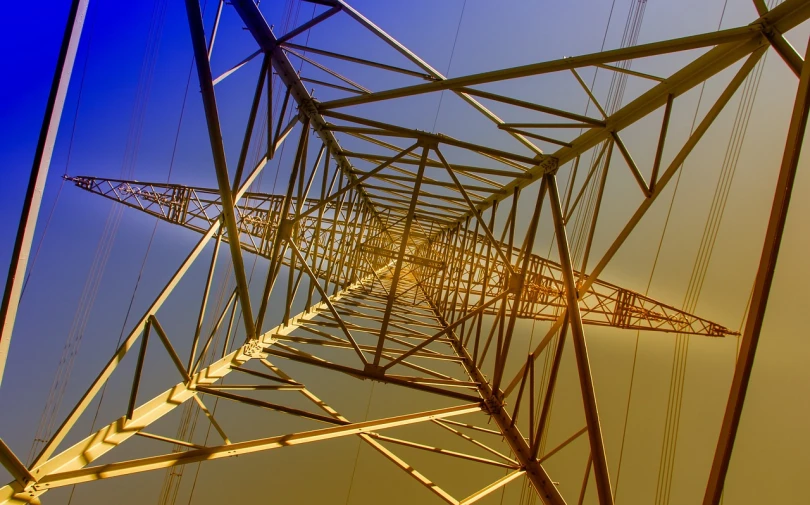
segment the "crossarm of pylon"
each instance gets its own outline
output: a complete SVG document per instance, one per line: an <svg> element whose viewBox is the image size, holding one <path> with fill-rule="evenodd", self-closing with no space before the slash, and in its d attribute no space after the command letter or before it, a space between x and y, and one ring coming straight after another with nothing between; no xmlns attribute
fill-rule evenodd
<svg viewBox="0 0 810 505"><path fill-rule="evenodd" d="M212 189L171 184L108 179L85 176L68 177L77 187L166 221L200 233L205 233L211 225L218 221L221 208L218 193ZM285 196L253 193L247 193L245 201L236 205L239 232L246 238L239 241L242 249L266 258L271 258L271 245L282 219L280 208ZM347 232L338 216L330 218L319 216L318 218L310 217L298 221L297 236L306 249L318 248L330 263L338 258L339 251L331 249L328 240L333 229L337 227L337 233ZM316 199L307 199L301 204L304 210L315 208L321 202ZM327 279L328 271L315 268L315 275L322 280ZM345 280L332 277L332 281L345 286ZM291 262L290 258L282 257L283 263L289 266ZM328 208L334 212L338 208L331 203ZM225 234L221 240L228 242L229 236ZM297 200L293 199L293 208L298 206ZM287 217L291 218L295 215L290 213Z"/></svg>
<svg viewBox="0 0 810 505"><path fill-rule="evenodd" d="M580 294L580 308L584 324L616 327L630 329L679 333L719 337L737 333L721 325L630 290L597 279ZM560 264L534 254L529 258L527 272L523 273L523 288L518 317L551 321L557 320L559 311L566 307L565 290ZM485 295L489 297L496 296L509 286L510 275L501 256L491 256L489 260L489 274L486 285L483 278L478 279L468 278L472 294L478 297ZM432 258L432 248L443 248L441 254L446 257L457 257L464 254L469 269L483 269L483 260L469 254L458 245L442 244L438 240L423 244L418 253L419 257ZM488 237L479 234L471 240L475 245L466 249L484 250L489 241ZM497 316L499 306L487 306L485 313ZM423 270L423 282L432 282ZM515 247L510 255L517 256L520 251ZM579 279L583 277L581 273L574 272Z"/></svg>

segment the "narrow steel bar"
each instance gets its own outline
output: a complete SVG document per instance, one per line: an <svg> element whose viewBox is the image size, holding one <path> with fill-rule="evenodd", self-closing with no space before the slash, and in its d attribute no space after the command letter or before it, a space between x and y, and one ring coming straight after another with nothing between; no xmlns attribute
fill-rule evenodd
<svg viewBox="0 0 810 505"><path fill-rule="evenodd" d="M284 48L292 48L325 56L361 64L403 74L421 78L425 80L436 80L431 75L397 67L381 63L324 50L307 46L287 42L281 44Z"/></svg>
<svg viewBox="0 0 810 505"><path fill-rule="evenodd" d="M187 14L198 76L201 88L207 126L222 204L222 214L224 218L232 260L234 274L239 294L246 334L248 339L255 338L255 325L251 307L249 290L239 240L239 231L234 212L235 205L227 170L227 165L222 137L210 64L208 60L203 22L198 0L185 0Z"/></svg>
<svg viewBox="0 0 810 505"><path fill-rule="evenodd" d="M192 369L203 324L214 273L218 257L218 253L222 238L222 231L220 230L215 241L205 286L196 325L187 367L190 372Z"/></svg>
<svg viewBox="0 0 810 505"><path fill-rule="evenodd" d="M578 300L576 281L572 265L565 226L563 222L562 210L556 182L556 175L546 175L555 232L566 290L567 309L573 341L588 431L600 505L613 505L613 498L596 398Z"/></svg>
<svg viewBox="0 0 810 505"><path fill-rule="evenodd" d="M650 185L645 180L638 167L617 132L611 130L610 134L618 148L640 188L647 198L651 197ZM670 94L666 100L671 100L672 95Z"/></svg>
<svg viewBox="0 0 810 505"><path fill-rule="evenodd" d="M1 438L0 441L0 463L11 475L20 486L24 488L30 483L35 482L35 479L28 469L13 452Z"/></svg>
<svg viewBox="0 0 810 505"><path fill-rule="evenodd" d="M340 6L336 6L322 13L282 36L278 39L277 44L283 44L296 36L308 30L318 24L327 19L341 10Z"/></svg>
<svg viewBox="0 0 810 505"><path fill-rule="evenodd" d="M226 434L221 426L216 420L213 414L207 407L199 396L200 395L195 395L192 397L206 416L211 424L219 434L223 440L226 445L231 443L230 439Z"/></svg>
<svg viewBox="0 0 810 505"><path fill-rule="evenodd" d="M183 377L185 383L190 383L191 379L188 370L185 369L181 360L174 349L168 337L155 316L150 316L151 323L159 337L171 359L175 366Z"/></svg>
<svg viewBox="0 0 810 505"><path fill-rule="evenodd" d="M541 442L548 426L551 412L551 407L556 385L559 370L561 363L565 340L567 336L568 323L568 319L566 319L560 332L552 363L547 386L542 405L535 432L535 439L531 449L531 455L536 459L540 449ZM534 361L530 355L529 359L533 364Z"/></svg>
<svg viewBox="0 0 810 505"><path fill-rule="evenodd" d="M657 181L663 155L663 151L666 139L674 98L671 94L668 96L663 117L661 130L659 134L659 138L649 184L649 192L651 196L655 192L655 188Z"/></svg>
<svg viewBox="0 0 810 505"><path fill-rule="evenodd" d="M596 64L593 66L629 75L643 78L651 80L658 82L662 82L667 79L660 77L653 75L636 71L630 69L612 65L606 64Z"/></svg>
<svg viewBox="0 0 810 505"><path fill-rule="evenodd" d="M545 461L550 458L564 448L583 434L587 432L588 428L589 427L585 426L561 443L556 447L542 456L539 460L541 463Z"/></svg>
<svg viewBox="0 0 810 505"><path fill-rule="evenodd" d="M703 505L717 505L720 500L737 433L764 319L785 226L789 205L810 110L810 65L804 64L795 100L773 202L748 314L742 338L737 362L717 447L703 501ZM810 44L805 59L810 55Z"/></svg>
<svg viewBox="0 0 810 505"><path fill-rule="evenodd" d="M598 111L599 111L603 118L607 118L608 115L597 99L593 94L591 90L582 78L575 68L570 68L571 71L578 82L588 96L590 100L596 107Z"/></svg>
<svg viewBox="0 0 810 505"><path fill-rule="evenodd" d="M143 332L143 336L138 356L130 393L126 416L127 420L131 420L135 406L138 391L146 353L151 326L151 320L147 320Z"/></svg>
<svg viewBox="0 0 810 505"><path fill-rule="evenodd" d="M136 435L146 438L165 442L182 446L192 448L199 449L204 448L204 446L172 438L154 434L142 431L136 433Z"/></svg>
<svg viewBox="0 0 810 505"><path fill-rule="evenodd" d="M222 11L226 0L219 0L218 3L211 35L208 46L207 51L207 56L210 61L211 56L212 56L214 45L220 24Z"/></svg>
<svg viewBox="0 0 810 505"><path fill-rule="evenodd" d="M475 502L481 499L509 483L525 474L525 470L519 469L510 473L464 499L459 502L459 505L467 505Z"/></svg>
<svg viewBox="0 0 810 505"><path fill-rule="evenodd" d="M238 162L232 186L232 191L236 191L240 184L243 171L245 165L257 115L265 80L269 66L270 59L266 54L263 59L254 97L250 111Z"/></svg>
<svg viewBox="0 0 810 505"><path fill-rule="evenodd" d="M341 197L346 193L364 182L364 181L373 176L411 152L419 146L419 142L416 142L408 148L402 151L393 157L387 160L373 169L367 172L346 186L334 193L330 194L318 204L309 208L304 212L297 215L293 218L296 222L309 215L325 208L335 200Z"/></svg>

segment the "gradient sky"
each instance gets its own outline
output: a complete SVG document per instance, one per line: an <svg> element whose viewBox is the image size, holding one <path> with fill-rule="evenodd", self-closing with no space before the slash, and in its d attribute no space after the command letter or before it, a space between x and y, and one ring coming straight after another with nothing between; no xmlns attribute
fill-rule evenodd
<svg viewBox="0 0 810 505"><path fill-rule="evenodd" d="M63 173L115 178L131 167L140 181L166 181L192 59L183 2L169 2L136 160L123 160L153 3L93 0L85 27L44 197L34 247L42 246L21 304L0 397L0 435L21 458L27 455L111 203L61 182ZM805 428L810 411L810 343L802 320L809 302L806 221L810 213L807 155L801 163L759 351L726 488L725 504L806 502L805 477L810 467L810 435ZM608 0L480 2L464 1L392 3L354 0L351 4L445 75L453 76L598 51L612 4ZM769 53L719 237L696 313L734 329L739 327L756 269L797 80L775 53ZM0 86L2 192L0 210L11 225L0 245L0 269L6 270L68 7L67 2L46 0L35 7L19 2L6 4L0 36L6 78ZM344 440L212 463L203 469L193 503L219 503L243 492L246 500L286 503L345 502L358 442ZM694 503L705 482L734 365L736 340L691 339L671 504ZM686 164L649 295L680 307L730 134L736 98ZM151 217L126 209L122 219L62 407L61 419L114 350L154 225ZM658 461L648 460L649 447L660 444L675 339L667 334L642 334L619 503L652 503ZM587 331L609 452L613 466L625 413L635 334L609 329ZM493 130L453 95L430 94L387 108L377 104L361 110L406 127L439 131L523 154L516 144ZM672 189L668 188L603 275L604 280L641 292L646 289ZM716 30L725 0L648 1L639 43ZM216 186L194 72L171 170L171 182L212 187ZM163 222L158 226L133 304L131 319L141 313L199 237ZM345 16L338 14L311 33L310 45L402 65L406 63ZM217 88L228 159L234 165L259 63L257 59ZM383 471L379 460L363 447L349 503L377 503L374 493L393 485L403 488L390 503L430 502L431 496L394 471ZM142 503L156 501L164 472L80 486L72 503ZM583 109L586 99L574 82L552 76L505 83L491 89L571 110ZM599 257L641 198L631 193L632 180L627 173L610 179L593 255ZM256 49L232 8L226 8L212 63L215 76ZM164 309L168 333L193 325L207 261L198 263ZM342 398L341 411L362 418L372 384L327 377L317 385ZM640 165L650 166L661 111L623 134ZM697 100L695 89L682 98L673 112L670 157L687 136ZM579 404L573 367L561 379L560 387L574 395L557 403L561 421L550 436L563 439ZM131 362L114 377L100 420L119 415L133 367ZM258 187L268 193L283 186L292 158L291 148L267 169ZM740 26L756 18L751 0L728 0L722 27ZM283 430L284 420L235 409L228 422L247 425L243 436L257 435L268 418ZM605 48L617 48L631 0L616 0ZM390 415L399 400L389 387L377 385L369 417ZM637 62L633 69L667 74L689 60L676 56ZM707 84L701 112L720 93L731 74L726 71ZM171 372L156 372L145 381L143 398L163 390ZM281 27L284 2L265 0L261 8L270 23ZM787 37L803 55L810 27L806 22ZM550 243L550 223L544 223L534 251L545 255ZM546 330L522 321L520 345ZM44 503L67 503L66 489L46 494ZM631 79L624 103L648 88ZM371 72L362 83L381 90L387 83ZM312 5L302 3L295 26L311 18ZM168 416L160 427L173 434L178 418ZM503 503L518 503L520 488L513 488ZM596 94L603 97L609 80L597 80ZM210 27L214 1L210 0L205 19ZM448 477L454 486L466 478L461 473ZM351 395L338 389L356 385ZM88 419L76 429L86 434ZM134 455L159 447L147 445Z"/></svg>

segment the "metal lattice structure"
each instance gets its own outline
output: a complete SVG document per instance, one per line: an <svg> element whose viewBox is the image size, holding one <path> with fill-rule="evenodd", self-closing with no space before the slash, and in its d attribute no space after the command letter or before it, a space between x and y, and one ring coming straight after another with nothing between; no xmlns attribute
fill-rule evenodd
<svg viewBox="0 0 810 505"><path fill-rule="evenodd" d="M545 465L581 436L590 447L585 484L592 473L599 504L612 504L614 500L586 340L588 325L657 332L662 339L678 334L720 338L737 332L666 303L616 285L601 277L604 269L769 48L773 48L799 78L799 88L750 311L704 503L718 504L733 445L766 304L807 115L810 69L781 35L810 17L810 2L789 0L769 11L756 0L761 17L743 27L448 79L342 0L318 0L323 12L287 34L277 38L253 0L232 0L232 6L258 45L256 53L217 79L212 75L208 50L218 28L207 38L198 2L185 0L218 188L76 176L68 178L79 188L200 234L201 238L33 462L26 466L2 444L2 460L16 479L0 489L0 503L36 503L49 489L170 467L350 436L359 438L445 503L472 503L522 477L545 504L574 503L581 494L562 491ZM524 146L521 154L375 119L362 106L444 91L454 93L491 122L493 133L511 136ZM307 379L283 371L290 361L320 371L390 384L442 402L439 408L366 421L348 420L308 388ZM214 87L253 58L263 58L239 162L234 168L227 165ZM399 53L401 60L383 63L291 42L331 16L348 16ZM489 84L553 73L569 73L597 106L597 118L484 90ZM454 496L393 452L397 444L508 470L496 481L476 483L468 497ZM631 170L642 201L595 267L587 265L609 170ZM233 440L204 401L213 397L299 417L304 429L248 440ZM89 436L66 448L62 443L128 353L137 359L127 410ZM203 251L215 243L193 335L172 335L160 325L160 308ZM556 448L544 445L565 344L573 346L580 387L581 400L586 423ZM726 87L668 164L663 155L670 113L682 95L727 69L734 68ZM31 188L44 182L55 130L51 117L59 115L88 2L74 2ZM590 66L650 81L650 89L613 112L604 111L577 71ZM149 427L174 409L192 402L199 406L222 440L204 447L155 433ZM3 306L2 343L7 349L38 205L33 188L28 197ZM147 344L164 348L176 368L179 380L148 401L138 394ZM664 116L651 169L638 166L622 138L625 129L663 108ZM387 435L389 430L419 423L432 424L488 453L485 457ZM252 192L248 189L284 142L296 151L286 187L276 195ZM211 314L211 285L222 241L230 250L235 288L219 313ZM374 93L326 65L336 59L390 74L402 84ZM265 152L256 166L246 167L260 104L276 74L284 87L283 101L267 105L268 135L258 140ZM623 62L693 50L706 49L668 77L631 71ZM575 265L569 244L572 222L587 186L597 189L596 207L585 227L584 256ZM145 437L183 446L183 450L131 460L116 459L117 447ZM527 357L513 346L518 320L551 321L550 329ZM260 296L251 296L242 255L258 255L269 261ZM541 118L532 123L506 123L484 103L517 108ZM535 252L538 229L544 221L552 226L557 260ZM330 74L329 82L300 76L290 58L304 60ZM580 193L558 190L558 174L586 177ZM315 101L304 83L331 89L344 97ZM539 384L534 375L538 358L551 358L551 374ZM267 304L280 289L286 301L277 322ZM566 127L583 133L564 141L550 135ZM307 409L284 399L295 392L309 401ZM206 316L217 321L211 334L201 332ZM527 200L533 213L523 220L518 209ZM305 311L293 315L292 307L304 300ZM186 358L177 351L180 343L191 348ZM216 335L225 335L225 344L215 349ZM538 144L556 146L545 153ZM244 336L233 329L240 320Z"/></svg>

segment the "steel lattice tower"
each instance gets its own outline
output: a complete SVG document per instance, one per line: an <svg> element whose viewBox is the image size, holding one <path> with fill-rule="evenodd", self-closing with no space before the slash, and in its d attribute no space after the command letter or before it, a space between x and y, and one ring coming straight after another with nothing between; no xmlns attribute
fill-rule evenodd
<svg viewBox="0 0 810 505"><path fill-rule="evenodd" d="M445 503L472 503L523 477L544 504L560 504L581 501L580 490L560 487L546 463L578 440L588 440L586 486L591 474L599 504L615 503L586 338L588 325L705 337L723 337L737 332L666 303L611 283L602 273L767 50L773 49L798 77L799 86L739 356L703 504L718 504L739 422L783 230L807 116L810 69L782 35L810 17L810 2L789 0L771 10L755 0L760 16L748 26L448 79L343 0L317 0L321 14L282 36L275 35L253 0L232 0L230 4L256 42L257 52L219 77L212 75L209 50L219 21L206 37L199 2L185 0L189 26L217 183L216 188L76 176L68 178L79 188L200 234L199 241L129 333L35 460L28 467L2 443L0 456L15 479L0 489L0 503L35 503L50 489L153 470L351 436L363 441ZM80 0L73 3L3 303L0 357L5 362L45 178L88 3ZM490 121L493 132L515 138L530 154L520 154L445 135L415 130L365 114L363 104L382 104L442 90L454 94ZM346 418L307 385L307 377L284 370L294 363L296 368L384 383L423 396L432 408L363 421ZM238 164L227 166L214 86L255 57L262 61ZM593 117L484 90L488 84L554 73L571 73L598 109ZM379 62L291 42L331 16L347 16L399 53L398 61ZM611 172L630 169L642 201L601 258L589 258L609 165ZM453 495L394 452L397 445L430 451L450 461L461 459L507 471L499 480L476 482L467 497ZM91 435L68 447L62 443L125 357L136 362L127 409ZM233 440L205 400L219 399L294 416L303 428L246 440ZM192 333L174 335L161 326L161 307L187 272L212 242L213 252ZM681 96L731 67L731 78L688 138L676 146L667 134L670 114ZM614 111L604 110L577 71L591 67L650 81L649 90ZM372 92L318 62L334 78L330 83L300 76L290 56L348 63L389 73L403 84ZM221 438L205 447L152 432L149 428L176 408L195 402ZM571 253L572 217L584 197L570 188L561 193L557 178L574 170L593 183L599 197L586 225L584 259L576 261ZM585 425L571 428L571 437L555 447L544 446L554 393L580 396ZM138 395L147 345L164 350L176 369L178 381L150 400ZM638 166L622 138L625 129L663 109L652 167ZM466 441L487 456L435 447L414 439L389 436L398 427L427 423ZM285 142L296 153L286 183L277 194L250 192L251 185ZM631 71L620 63L693 50L707 49L667 77ZM212 281L223 242L231 255L235 288L220 311L212 314ZM179 445L185 449L131 460L116 459L117 447L144 437ZM521 320L550 321L550 327L528 356L514 347L516 328ZM519 124L502 121L485 103L506 105L558 120ZM242 257L255 254L270 262L259 295L251 294ZM556 380L566 346L572 349L580 389L558 392ZM267 105L267 136L256 140L255 125L275 74L283 85L283 100ZM552 229L556 260L537 253L535 242L543 222ZM314 100L306 84L329 87L345 96L329 101ZM258 141L264 154L256 166L247 166L247 151ZM569 141L551 136L564 127L583 132ZM538 383L540 357L551 360L550 374ZM271 295L285 299L278 315L271 310ZM205 317L217 321L211 334L201 331ZM531 215L520 216L519 204L530 201ZM225 345L214 350L215 335L225 335ZM555 146L553 153L540 150L540 142ZM665 145L677 154L665 160Z"/></svg>

